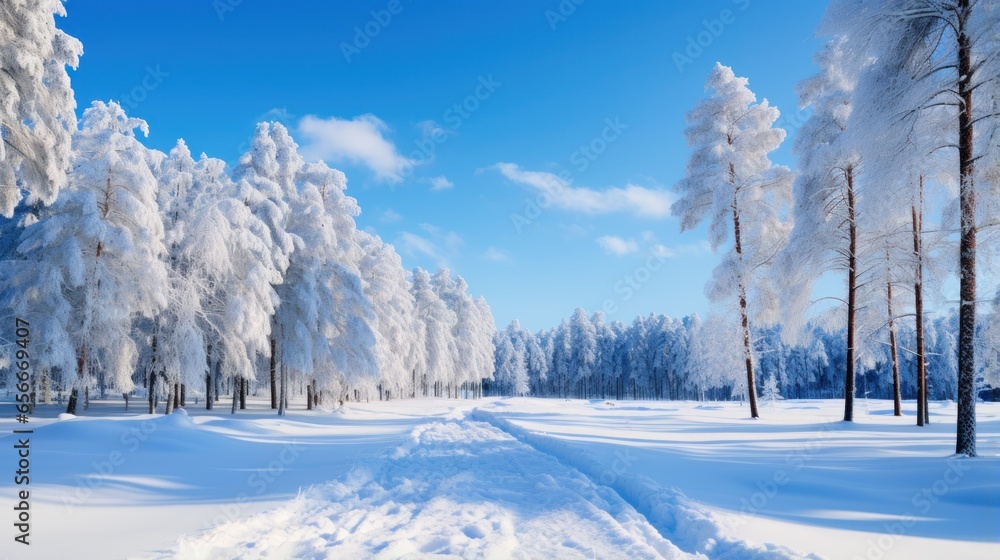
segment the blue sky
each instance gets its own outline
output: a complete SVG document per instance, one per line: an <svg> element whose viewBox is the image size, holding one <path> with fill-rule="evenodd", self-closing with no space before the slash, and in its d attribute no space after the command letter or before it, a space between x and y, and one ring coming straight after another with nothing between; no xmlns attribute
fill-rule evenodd
<svg viewBox="0 0 1000 560"><path fill-rule="evenodd" d="M530 329L549 328L580 306L624 321L652 312L681 316L710 309L702 289L718 259L707 250L704 229L680 234L678 222L667 214L673 184L683 176L688 151L683 138L684 114L702 97L705 75L718 60L750 79L750 88L782 109L791 136L798 116L793 86L815 71L810 58L820 43L812 34L826 3L796 0L714 0L698 2L600 2L593 0L420 1L186 0L159 2L69 0L61 27L84 42L85 55L72 78L81 110L92 100L119 100L130 114L150 122L149 146L166 151L181 137L193 150L235 162L259 120L279 120L287 124L308 157L321 157L348 175L350 194L359 200L364 213L357 222L395 245L407 267L449 267L489 300L499 326L517 318ZM792 166L787 141L774 160Z"/></svg>

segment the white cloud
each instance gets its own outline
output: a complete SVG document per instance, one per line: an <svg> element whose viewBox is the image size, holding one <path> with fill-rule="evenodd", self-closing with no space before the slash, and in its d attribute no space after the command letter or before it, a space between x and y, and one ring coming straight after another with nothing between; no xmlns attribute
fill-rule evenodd
<svg viewBox="0 0 1000 560"><path fill-rule="evenodd" d="M455 186L447 177L443 176L438 176L427 179L431 186L431 191L439 191L449 189Z"/></svg>
<svg viewBox="0 0 1000 560"><path fill-rule="evenodd" d="M383 211L380 217L379 216L379 221L383 223L394 223L399 221L403 218L401 215L390 208Z"/></svg>
<svg viewBox="0 0 1000 560"><path fill-rule="evenodd" d="M393 142L383 136L389 129L385 123L374 115L366 114L348 120L334 117L325 119L310 115L303 117L298 124L298 131L303 141L300 151L304 158L311 160L321 159L330 163L346 162L367 166L379 179L391 182L399 182L407 169L413 166L415 162L401 155Z"/></svg>
<svg viewBox="0 0 1000 560"><path fill-rule="evenodd" d="M677 255L677 251L661 244L655 244L650 248L650 252L652 255L661 259L669 259L674 257Z"/></svg>
<svg viewBox="0 0 1000 560"><path fill-rule="evenodd" d="M433 120L427 120L416 123L416 127L421 131L423 139L434 139L438 141L443 138L449 135L458 134L455 130L445 128Z"/></svg>
<svg viewBox="0 0 1000 560"><path fill-rule="evenodd" d="M510 260L510 256L508 252L504 250L496 248L491 246L487 249L483 255L485 259L496 262L505 262Z"/></svg>
<svg viewBox="0 0 1000 560"><path fill-rule="evenodd" d="M626 239L616 236L603 236L596 239L598 244L604 249L606 253L617 256L622 256L637 252L639 248L638 245L634 239Z"/></svg>
<svg viewBox="0 0 1000 560"><path fill-rule="evenodd" d="M423 256L432 259L439 267L448 267L450 260L457 256L460 248L464 242L460 235L452 231L448 231L428 223L421 223L420 228L424 231L423 235L405 231L401 232L398 244L402 252L415 257Z"/></svg>
<svg viewBox="0 0 1000 560"><path fill-rule="evenodd" d="M662 189L653 189L630 184L623 187L609 187L603 190L599 190L583 187L574 187L568 182L557 175L549 172L527 171L512 163L498 163L494 167L509 180L546 194L552 206L565 210L590 214L627 213L646 218L662 218L670 215L671 206L675 199L673 193Z"/></svg>

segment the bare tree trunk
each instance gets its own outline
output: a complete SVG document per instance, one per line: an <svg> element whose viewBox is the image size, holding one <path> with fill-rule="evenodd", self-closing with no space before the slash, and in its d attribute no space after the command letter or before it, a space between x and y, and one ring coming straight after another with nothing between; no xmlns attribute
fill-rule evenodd
<svg viewBox="0 0 1000 560"><path fill-rule="evenodd" d="M173 409L179 408L180 402L180 384L175 382L173 386Z"/></svg>
<svg viewBox="0 0 1000 560"><path fill-rule="evenodd" d="M754 419L759 418L757 406L752 341L749 323L747 295L741 269L739 283L739 300L747 384L747 392L750 405L750 417ZM743 262L743 250L742 246L740 216L738 209L738 202L734 190L733 205L734 245L741 267ZM730 174L731 182L735 185L735 166L730 163Z"/></svg>
<svg viewBox="0 0 1000 560"><path fill-rule="evenodd" d="M285 415L287 404L287 370L282 360L280 364L280 390L278 408L278 415L281 416ZM281 329L283 340L284 332L284 326L282 325Z"/></svg>
<svg viewBox="0 0 1000 560"><path fill-rule="evenodd" d="M281 416L285 415L287 410L288 397L287 374L287 369L283 363L280 366L279 395L279 402L278 415Z"/></svg>
<svg viewBox="0 0 1000 560"><path fill-rule="evenodd" d="M847 183L848 221L849 239L848 270L848 305L847 350L845 374L845 410L844 421L853 421L853 404L855 389L855 352L857 289L857 230L855 206L854 179L854 166L849 166L845 172Z"/></svg>
<svg viewBox="0 0 1000 560"><path fill-rule="evenodd" d="M887 269L887 309L889 320L888 329L889 327L890 348L892 364L893 380L893 390L894 416L902 416L901 403L900 371L899 366L895 321L893 310L893 301L891 269ZM887 247L887 262L890 256Z"/></svg>
<svg viewBox="0 0 1000 560"><path fill-rule="evenodd" d="M83 344L80 349L77 356L77 385L83 379L86 360L86 344ZM74 386L69 397L66 412L69 414L76 414L77 410L77 405L79 393L77 386Z"/></svg>
<svg viewBox="0 0 1000 560"><path fill-rule="evenodd" d="M238 380L234 379L232 385L232 395L231 414L235 414L238 406L239 392L239 385Z"/></svg>
<svg viewBox="0 0 1000 560"><path fill-rule="evenodd" d="M312 385L307 383L306 388L307 410L313 410L313 398Z"/></svg>
<svg viewBox="0 0 1000 560"><path fill-rule="evenodd" d="M239 391L239 406L240 410L246 410L246 398L248 390L248 381L246 378L242 378L240 382Z"/></svg>
<svg viewBox="0 0 1000 560"><path fill-rule="evenodd" d="M165 403L165 414L168 415L172 413L175 407L176 399L175 390L176 392L176 384L169 383L165 383L167 390L167 397Z"/></svg>
<svg viewBox="0 0 1000 560"><path fill-rule="evenodd" d="M155 414L155 394L157 347L157 338L155 334L152 339L151 346L152 351L151 362L148 381L148 414Z"/></svg>
<svg viewBox="0 0 1000 560"><path fill-rule="evenodd" d="M270 353L269 364L271 399L271 409L278 409L278 402L277 404L278 395L276 373L276 340L273 334L270 338Z"/></svg>
<svg viewBox="0 0 1000 560"><path fill-rule="evenodd" d="M206 357L206 366L207 368L205 376L205 386L206 390L205 394L206 400L206 410L212 410L214 401L213 394L213 390L212 371L213 367L211 359L212 351L212 346L210 343L207 348Z"/></svg>
<svg viewBox="0 0 1000 560"><path fill-rule="evenodd" d="M212 410L213 408L212 381L211 376L211 372L205 374L206 396L206 410Z"/></svg>
<svg viewBox="0 0 1000 560"><path fill-rule="evenodd" d="M962 102L959 109L960 210L961 214L960 263L960 295L958 365L958 403L956 445L956 454L976 457L976 441L974 340L976 321L976 256L977 246L976 201L974 186L974 160L973 79L975 71L972 63L971 40L968 27L971 11L970 0L957 0L958 76L958 95Z"/></svg>
<svg viewBox="0 0 1000 560"><path fill-rule="evenodd" d="M186 406L186 384L182 383L180 385L180 407L182 407Z"/></svg>
<svg viewBox="0 0 1000 560"><path fill-rule="evenodd" d="M927 407L927 390L925 348L924 332L923 285L922 279L923 263L922 225L923 209L923 177L920 177L920 195L918 205L914 205L911 209L913 232L913 246L916 259L914 284L915 310L916 360L917 395L917 426L924 426L928 418Z"/></svg>

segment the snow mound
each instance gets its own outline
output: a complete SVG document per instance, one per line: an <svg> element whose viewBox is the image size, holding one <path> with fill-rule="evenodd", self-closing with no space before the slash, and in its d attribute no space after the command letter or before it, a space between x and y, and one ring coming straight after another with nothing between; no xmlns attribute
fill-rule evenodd
<svg viewBox="0 0 1000 560"><path fill-rule="evenodd" d="M392 559L404 557L470 558L649 559L691 557L662 537L636 510L607 487L595 485L589 478L488 423L460 419L418 425L395 451L357 467L336 481L305 492L279 508L246 519L222 525L203 534L180 538L175 557L185 559L275 558L359 558Z"/></svg>

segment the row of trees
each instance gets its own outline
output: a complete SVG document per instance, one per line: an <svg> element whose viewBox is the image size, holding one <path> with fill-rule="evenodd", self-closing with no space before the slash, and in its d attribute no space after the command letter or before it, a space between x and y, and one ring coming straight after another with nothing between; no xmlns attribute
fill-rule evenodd
<svg viewBox="0 0 1000 560"><path fill-rule="evenodd" d="M151 413L162 396L168 412L191 392L203 394L209 409L226 386L232 390L233 410L243 406L250 386L269 386L272 406L283 414L292 385L305 388L309 408L325 393L339 399L372 395L454 394L492 376L494 323L486 301L469 296L466 283L443 269L432 276L419 268L408 275L393 247L356 228L357 202L345 194L346 176L322 162L306 163L283 125L260 123L249 148L234 168L204 154L196 161L182 140L168 155L145 147L135 132L149 133L145 121L127 116L117 103L94 102L77 122L67 66L75 67L83 48L55 26L54 15L65 15L60 0L5 3L0 24L0 214L1 304L9 316L29 321L30 386L45 401L53 391L69 390L68 413L94 388L128 395L139 385L145 386Z"/></svg>
<svg viewBox="0 0 1000 560"><path fill-rule="evenodd" d="M927 420L927 318L924 300L928 281L939 284L951 273L957 274L960 294L958 304L957 385L958 415L957 454L975 455L975 398L977 310L977 253L982 253L981 234L994 235L999 200L1000 128L1000 8L990 2L971 0L832 0L819 33L832 38L815 59L821 71L799 85L800 105L813 113L799 131L794 150L800 163L796 172L772 163L767 156L781 145L786 134L774 125L780 114L765 101L758 103L745 80L718 64L707 82L708 97L689 112L686 136L693 149L686 176L676 187L682 198L673 208L685 231L708 221L710 244L727 249L706 290L711 300L726 304L725 313L737 316L751 416L756 418L756 340L762 330L782 319L786 341L795 341L803 333L815 281L827 273L841 274L846 288L839 300L843 308L845 421L852 420L860 341L887 327L895 395L901 391L902 352L914 355L920 426ZM908 321L913 321L914 344L902 348L898 331ZM929 225L925 218L937 200L941 223Z"/></svg>
<svg viewBox="0 0 1000 560"><path fill-rule="evenodd" d="M639 316L631 324L606 320L600 311L589 317L579 308L556 328L532 334L515 321L496 334L496 377L486 385L486 394L605 399L687 400L747 399L741 331L737 316L730 320L716 314L703 321L697 314L680 320L660 315ZM774 392L787 398L834 398L845 393L843 369L847 356L846 333L836 311L809 323L804 329L808 344L787 344L779 326L758 330L753 344L756 372L763 384L774 383ZM859 341L858 394L870 398L894 400L898 409L901 399L916 399L919 391L917 376L903 376L898 391L893 382L896 365L904 371L914 371L917 356L906 352L893 359L889 339L894 335L900 347L914 347L917 334L912 323L903 323L892 334L887 325ZM957 311L927 319L923 334L926 339L928 395L934 399L953 399L956 393ZM990 397L987 382L1000 386L993 367L985 366L977 375L979 396ZM985 351L993 342L985 329L976 340Z"/></svg>
<svg viewBox="0 0 1000 560"><path fill-rule="evenodd" d="M151 413L160 392L168 412L190 391L204 395L209 409L225 385L233 389L233 409L244 407L246 394L257 381L270 386L272 407L283 413L292 383L305 387L309 408L326 392L338 399L366 395L392 396L455 392L468 382L492 377L494 320L486 301L470 297L465 281L443 269L432 275L418 268L409 276L392 246L355 227L358 203L344 194L346 177L323 163L306 163L283 125L261 123L248 150L230 172L223 161L204 156L196 161L182 140L168 155L144 147L135 132L148 132L144 121L128 117L117 103L96 102L86 110L73 136L68 182L49 207L28 201L17 206L4 224L3 301L11 314L29 321L31 363L38 387L66 387L70 392L67 410L75 413L78 397L92 388L129 394L138 384L146 387Z"/></svg>

